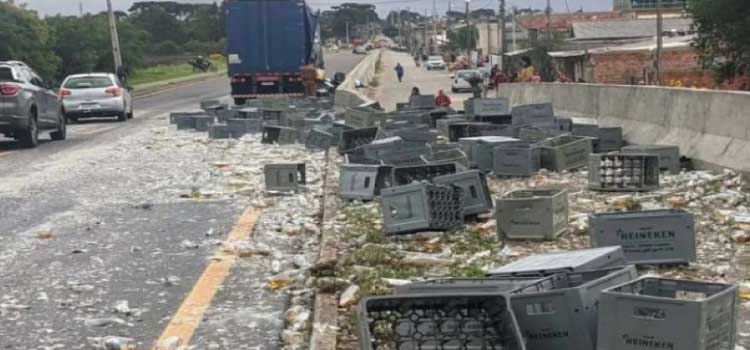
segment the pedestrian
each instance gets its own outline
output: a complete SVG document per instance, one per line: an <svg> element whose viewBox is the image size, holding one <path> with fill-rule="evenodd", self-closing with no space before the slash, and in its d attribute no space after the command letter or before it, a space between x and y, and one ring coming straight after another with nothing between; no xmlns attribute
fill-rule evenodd
<svg viewBox="0 0 750 350"><path fill-rule="evenodd" d="M402 67L400 63L397 63L397 64L394 70L395 70L399 83L401 83L403 79L404 74L404 70L403 65Z"/></svg>
<svg viewBox="0 0 750 350"><path fill-rule="evenodd" d="M443 90L442 89L438 91L438 95L435 100L435 105L441 107L448 107L451 105L451 101L449 97L445 94Z"/></svg>
<svg viewBox="0 0 750 350"><path fill-rule="evenodd" d="M127 83L128 75L128 70L129 70L124 64L119 66L116 70L116 74L121 83L124 85Z"/></svg>
<svg viewBox="0 0 750 350"><path fill-rule="evenodd" d="M471 85L473 93L473 97L478 99L482 97L482 88L483 78L478 74L473 74L468 80L467 78L467 82Z"/></svg>
<svg viewBox="0 0 750 350"><path fill-rule="evenodd" d="M304 89L304 93L306 97L316 97L317 83L318 73L315 67L311 64L310 64L303 67L301 73Z"/></svg>
<svg viewBox="0 0 750 350"><path fill-rule="evenodd" d="M418 87L417 88L416 86L412 88L410 97L414 97L422 95Z"/></svg>

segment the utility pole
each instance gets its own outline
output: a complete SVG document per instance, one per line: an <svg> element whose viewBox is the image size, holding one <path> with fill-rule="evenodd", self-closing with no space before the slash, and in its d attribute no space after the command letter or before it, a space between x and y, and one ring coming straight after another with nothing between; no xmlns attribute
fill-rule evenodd
<svg viewBox="0 0 750 350"><path fill-rule="evenodd" d="M84 13L83 1L79 1L79 16L82 17L83 17Z"/></svg>
<svg viewBox="0 0 750 350"><path fill-rule="evenodd" d="M662 9L662 5L661 0L657 0L657 45L655 55L656 82L657 85L661 85L661 65L663 46L663 26Z"/></svg>
<svg viewBox="0 0 750 350"><path fill-rule="evenodd" d="M547 0L546 15L546 25L547 35L548 45L552 42L551 25L551 14L552 10L551 5L551 0Z"/></svg>
<svg viewBox="0 0 750 350"><path fill-rule="evenodd" d="M345 22L346 34L346 42L349 47L350 44L349 25L349 23L347 22Z"/></svg>
<svg viewBox="0 0 750 350"><path fill-rule="evenodd" d="M122 66L122 60L117 30L116 21L111 2L111 0L107 0L107 4L109 19L109 23L112 45L112 49L114 60L114 72L117 72L118 68Z"/></svg>
<svg viewBox="0 0 750 350"><path fill-rule="evenodd" d="M505 4L506 0L500 0L500 7L498 13L498 34L499 44L500 66L502 68L504 68L504 55L507 49L506 45L505 24L506 23L505 19L506 15L505 8Z"/></svg>
<svg viewBox="0 0 750 350"><path fill-rule="evenodd" d="M431 53L437 53L437 44L436 40L437 32L437 23L436 23L438 15L437 13L437 9L436 0L433 0L433 10L432 25L433 29L431 37Z"/></svg>
<svg viewBox="0 0 750 350"><path fill-rule="evenodd" d="M472 68L473 66L471 58L470 47L471 37L470 22L469 17L470 19L470 0L465 0L465 9L466 31L466 55L468 66L467 68Z"/></svg>

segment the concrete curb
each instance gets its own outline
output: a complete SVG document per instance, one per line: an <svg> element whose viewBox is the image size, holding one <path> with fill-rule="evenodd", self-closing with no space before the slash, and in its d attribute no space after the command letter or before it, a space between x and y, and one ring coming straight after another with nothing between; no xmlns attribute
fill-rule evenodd
<svg viewBox="0 0 750 350"><path fill-rule="evenodd" d="M336 91L335 98L336 107L344 108L357 106L366 103L373 102L365 94L367 89L357 89L354 83L358 80L363 82L368 86L373 80L377 74L376 70L377 64L382 58L382 50L378 50L373 52L355 67Z"/></svg>
<svg viewBox="0 0 750 350"><path fill-rule="evenodd" d="M209 80L215 78L221 77L227 74L226 70L222 71L193 75L170 80L155 82L154 83L142 84L133 86L134 90L133 97L139 98L152 96L170 89L176 87L185 85Z"/></svg>
<svg viewBox="0 0 750 350"><path fill-rule="evenodd" d="M338 153L334 150L329 150L327 156L327 167L324 182L323 213L321 228L320 250L316 266L335 266L338 254L338 250L335 243L335 239L331 233L336 219L337 214L338 174L338 168L337 163ZM309 347L310 350L336 350L338 325L337 321L338 311L338 298L336 294L316 291L314 305L313 324Z"/></svg>

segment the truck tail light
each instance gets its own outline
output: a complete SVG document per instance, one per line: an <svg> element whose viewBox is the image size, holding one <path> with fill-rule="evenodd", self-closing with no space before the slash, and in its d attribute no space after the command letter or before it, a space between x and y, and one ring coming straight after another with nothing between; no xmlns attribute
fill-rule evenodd
<svg viewBox="0 0 750 350"><path fill-rule="evenodd" d="M106 93L114 97L117 97L122 96L123 90L122 92L122 88L118 87L110 87L105 90L105 94Z"/></svg>
<svg viewBox="0 0 750 350"><path fill-rule="evenodd" d="M13 85L0 85L0 95L7 96L15 96L19 94L23 89L19 86Z"/></svg>

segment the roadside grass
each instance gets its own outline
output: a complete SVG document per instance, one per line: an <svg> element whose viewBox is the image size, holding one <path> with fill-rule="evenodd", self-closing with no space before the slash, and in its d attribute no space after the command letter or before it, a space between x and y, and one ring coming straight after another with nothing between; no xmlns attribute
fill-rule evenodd
<svg viewBox="0 0 750 350"><path fill-rule="evenodd" d="M181 64L171 65L161 65L139 69L135 69L132 73L129 80L129 85L137 85L146 84L196 75L201 73L193 70L192 66L186 63ZM220 71L226 69L226 63L224 59L213 59L211 60L215 67Z"/></svg>

